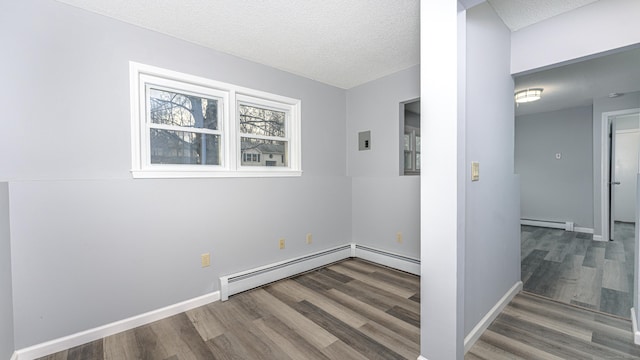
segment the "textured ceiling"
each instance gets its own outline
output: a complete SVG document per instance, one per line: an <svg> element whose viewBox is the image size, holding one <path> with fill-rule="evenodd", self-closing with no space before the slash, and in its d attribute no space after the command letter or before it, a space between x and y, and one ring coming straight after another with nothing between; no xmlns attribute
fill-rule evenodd
<svg viewBox="0 0 640 360"><path fill-rule="evenodd" d="M611 93L624 93L640 91L640 49L634 49L555 68L537 72L515 78L515 87L516 91L528 88L540 87L544 89L541 100L534 102L519 105L516 109L516 115L520 115L557 110L581 106L588 106L592 104L594 98L602 98Z"/></svg>
<svg viewBox="0 0 640 360"><path fill-rule="evenodd" d="M592 3L599 0L487 0L504 22L512 31L516 31L520 29L552 17Z"/></svg>
<svg viewBox="0 0 640 360"><path fill-rule="evenodd" d="M240 57L342 88L347 89L419 64L419 0L150 0L58 0L58 1ZM596 1L592 0L487 0L509 28L515 30ZM484 0L460 0L469 7Z"/></svg>
<svg viewBox="0 0 640 360"><path fill-rule="evenodd" d="M303 1L281 0L58 0L65 3L240 57L342 88L349 88L419 64L419 0L309 0Z"/></svg>

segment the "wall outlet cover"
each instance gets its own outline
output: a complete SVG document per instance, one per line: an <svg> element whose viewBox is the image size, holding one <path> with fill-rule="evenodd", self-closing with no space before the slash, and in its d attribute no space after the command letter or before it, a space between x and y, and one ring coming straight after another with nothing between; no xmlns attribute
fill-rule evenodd
<svg viewBox="0 0 640 360"><path fill-rule="evenodd" d="M210 266L210 253L205 253L201 255L201 265L203 268L206 267Z"/></svg>

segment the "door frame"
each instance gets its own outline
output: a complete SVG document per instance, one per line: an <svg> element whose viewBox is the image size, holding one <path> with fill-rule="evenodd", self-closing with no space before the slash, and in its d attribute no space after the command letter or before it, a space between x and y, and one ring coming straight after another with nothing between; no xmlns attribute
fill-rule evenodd
<svg viewBox="0 0 640 360"><path fill-rule="evenodd" d="M640 134L640 127L636 127L638 128L615 130L616 136L615 142L618 143L620 135L629 134L636 134L636 135ZM611 217L613 222L616 217L618 213L617 209L616 211L612 211ZM613 158L615 158L617 162L620 158L618 151L616 151ZM634 182L640 170L639 166L638 169L633 175ZM615 210L615 206L619 203L617 201L612 203L611 208ZM613 181L619 180L617 173ZM632 215L632 219L635 219L635 215L636 214ZM634 166L638 166L637 160ZM635 199L634 197L634 203L636 202L637 194ZM611 195L615 197L615 192ZM630 221L635 223L635 220ZM622 149L625 147L619 147ZM612 166L612 169L616 168ZM639 117L640 119L640 115L638 113ZM623 219L619 221L624 221Z"/></svg>
<svg viewBox="0 0 640 360"><path fill-rule="evenodd" d="M640 113L640 108L633 108L629 109L619 110L602 113L601 122L601 130L600 147L601 151L600 168L600 186L601 230L601 239L597 240L609 241L609 230L610 226L609 221L610 194L609 181L610 183L609 174L609 159L610 153L609 146L610 138L609 140L610 123L612 118L619 116ZM597 238L594 235L594 240Z"/></svg>

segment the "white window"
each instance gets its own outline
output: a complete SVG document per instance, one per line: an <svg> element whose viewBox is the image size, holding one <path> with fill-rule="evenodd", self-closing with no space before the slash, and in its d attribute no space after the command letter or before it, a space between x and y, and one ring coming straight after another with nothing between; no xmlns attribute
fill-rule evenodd
<svg viewBox="0 0 640 360"><path fill-rule="evenodd" d="M132 146L132 173L134 177L146 178L179 177L287 176L301 176L300 113L300 101L298 100L189 75L131 62Z"/></svg>
<svg viewBox="0 0 640 360"><path fill-rule="evenodd" d="M406 175L413 174L420 174L420 130L414 128L406 127L404 137L404 170Z"/></svg>
<svg viewBox="0 0 640 360"><path fill-rule="evenodd" d="M401 174L408 175L420 175L421 156L420 129L420 99L400 103L401 107L401 128L403 131L401 134L401 159L403 166L401 169Z"/></svg>

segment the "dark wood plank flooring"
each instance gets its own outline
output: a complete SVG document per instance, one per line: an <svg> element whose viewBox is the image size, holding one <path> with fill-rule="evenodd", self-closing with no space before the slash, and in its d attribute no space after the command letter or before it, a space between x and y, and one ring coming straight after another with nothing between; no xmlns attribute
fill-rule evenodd
<svg viewBox="0 0 640 360"><path fill-rule="evenodd" d="M630 309L633 305L635 246L635 228L634 224L616 222L614 228L614 241L606 242L592 240L592 235L555 229L526 226L522 226L521 237L521 274L525 291L551 298L559 301L608 313L630 319Z"/></svg>
<svg viewBox="0 0 640 360"><path fill-rule="evenodd" d="M420 277L355 259L350 259L289 279L233 296L227 302L217 302L140 327L42 358L47 360L158 359L360 359L408 359L415 360L419 355Z"/></svg>

